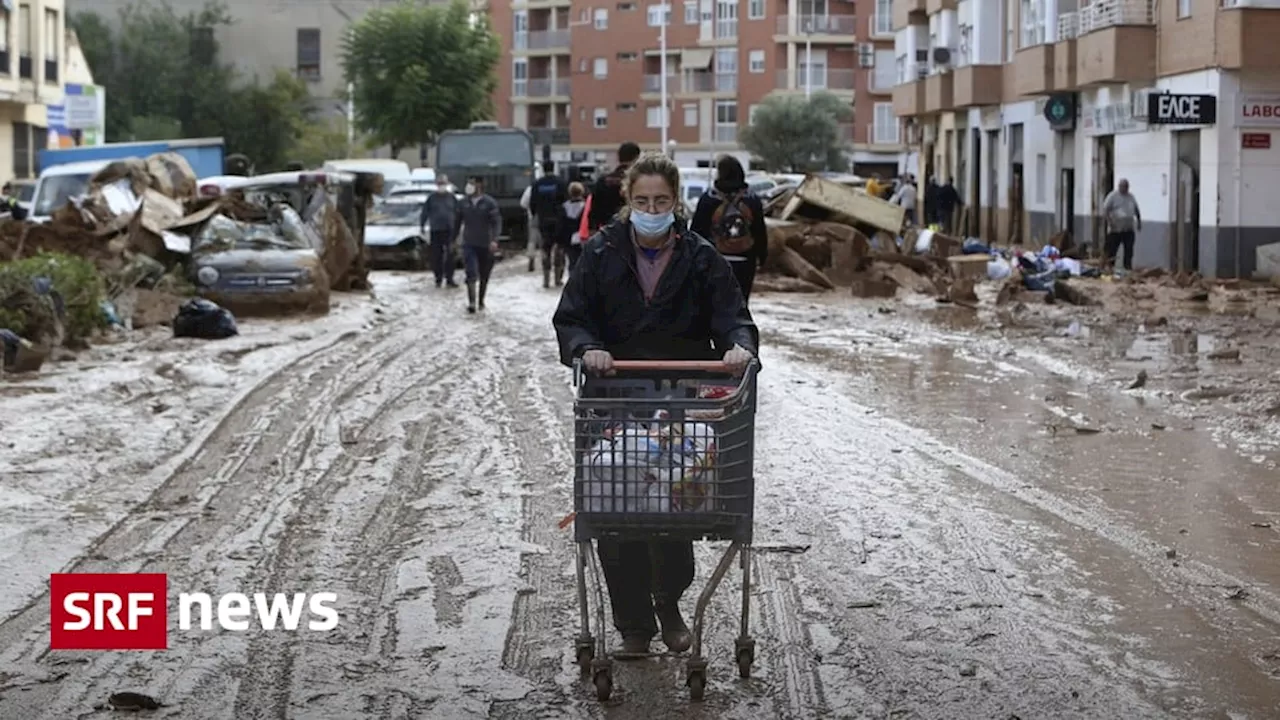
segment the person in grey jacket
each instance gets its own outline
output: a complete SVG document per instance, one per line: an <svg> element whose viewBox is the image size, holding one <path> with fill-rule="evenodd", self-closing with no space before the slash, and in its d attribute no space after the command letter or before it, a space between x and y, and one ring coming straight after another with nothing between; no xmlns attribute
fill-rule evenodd
<svg viewBox="0 0 1280 720"><path fill-rule="evenodd" d="M430 227L430 245L431 259L435 276L435 285L438 289L445 281L450 288L458 287L454 279L454 260L451 251L451 246L461 222L460 206L446 175L439 175L437 190L429 195L422 208L420 219L420 232L425 232Z"/></svg>
<svg viewBox="0 0 1280 720"><path fill-rule="evenodd" d="M496 200L484 192L483 181L479 178L471 178L465 186L466 197L461 204L461 241L466 273L466 281L468 296L468 313L475 313L477 308L477 279L479 284L478 293L478 308L484 311L486 291L498 246L497 240L501 231L501 214Z"/></svg>

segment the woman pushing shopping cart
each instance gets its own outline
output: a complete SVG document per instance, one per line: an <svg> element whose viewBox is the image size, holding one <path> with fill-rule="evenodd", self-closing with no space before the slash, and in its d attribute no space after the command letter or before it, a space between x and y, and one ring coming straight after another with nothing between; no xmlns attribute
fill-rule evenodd
<svg viewBox="0 0 1280 720"><path fill-rule="evenodd" d="M554 319L563 363L575 369L575 532L582 629L577 641L577 661L591 676L600 699L608 699L613 688L612 661L606 650L602 600L591 545L594 540L621 645L618 659L645 658L660 627L662 641L672 653L690 650L687 679L693 699L702 698L708 665L701 655L703 616L710 598L736 557L743 567L742 628L734 650L741 675L748 676L755 648L748 631L749 556L754 494L752 464L758 334L729 265L710 243L690 231L680 214L680 171L665 155L649 155L632 164L624 182L624 211L587 242L562 294ZM732 541L696 605L692 634L683 618L678 603L694 577L692 541L700 539ZM597 637L591 633L587 575L597 577Z"/></svg>

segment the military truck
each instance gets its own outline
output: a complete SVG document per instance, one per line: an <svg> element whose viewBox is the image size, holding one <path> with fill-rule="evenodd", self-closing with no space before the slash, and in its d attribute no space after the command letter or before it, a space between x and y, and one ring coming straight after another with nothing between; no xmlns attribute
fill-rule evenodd
<svg viewBox="0 0 1280 720"><path fill-rule="evenodd" d="M521 196L534 180L535 151L532 135L521 129L500 127L495 122L474 122L467 130L451 130L441 133L436 144L436 172L447 175L455 187L462 187L468 177L478 177L482 179L485 191L496 200L501 210L504 234L516 245L523 246L527 239L528 221L526 212L520 205Z"/></svg>

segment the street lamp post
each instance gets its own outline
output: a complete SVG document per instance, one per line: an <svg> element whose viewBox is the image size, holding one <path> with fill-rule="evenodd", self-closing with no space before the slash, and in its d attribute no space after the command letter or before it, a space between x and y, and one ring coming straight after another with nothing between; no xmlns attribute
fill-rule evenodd
<svg viewBox="0 0 1280 720"><path fill-rule="evenodd" d="M807 18L805 22L806 36L805 73L805 94L806 100L811 99L812 89L812 20Z"/></svg>
<svg viewBox="0 0 1280 720"><path fill-rule="evenodd" d="M660 112L661 146L665 151L668 141L668 104L667 71L667 26L669 9L670 5L660 6L662 13L660 32L660 99L661 107Z"/></svg>

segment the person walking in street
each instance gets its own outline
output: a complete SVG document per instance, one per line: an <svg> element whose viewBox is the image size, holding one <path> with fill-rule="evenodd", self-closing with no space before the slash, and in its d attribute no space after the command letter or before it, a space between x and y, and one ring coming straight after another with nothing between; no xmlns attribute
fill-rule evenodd
<svg viewBox="0 0 1280 720"><path fill-rule="evenodd" d="M549 164L542 175L532 186L530 210L538 229L543 268L544 288L550 288L554 263L563 268L563 248L559 241L560 237L560 214L568 198L566 183L555 175ZM556 270L556 278L560 277L560 270Z"/></svg>
<svg viewBox="0 0 1280 720"><path fill-rule="evenodd" d="M477 309L484 310L487 287L494 263L494 257L498 247L497 241L501 231L501 214L496 200L484 192L483 181L477 177L468 181L465 187L466 198L462 201L460 209L461 221L461 238L465 269L469 313L475 313Z"/></svg>
<svg viewBox="0 0 1280 720"><path fill-rule="evenodd" d="M728 262L709 242L690 231L677 213L681 207L680 176L677 166L663 154L650 154L631 164L622 185L629 203L616 220L592 235L568 280L552 320L559 344L561 361L571 368L579 359L589 373L613 374L616 359L720 360L740 375L756 355L760 337ZM679 608L679 600L692 583L695 571L692 542L656 539L636 541L597 540L597 551L610 597L614 625L622 637L622 657L635 658L647 654L660 625L662 642L674 653L690 648L690 633Z"/></svg>
<svg viewBox="0 0 1280 720"><path fill-rule="evenodd" d="M624 142L617 151L618 164L613 171L601 177L597 182L593 190L591 207L588 218L589 228L593 233L608 224L624 206L623 185L630 166L640 157L640 148L635 142Z"/></svg>
<svg viewBox="0 0 1280 720"><path fill-rule="evenodd" d="M949 178L945 185L941 186L937 192L937 221L944 233L951 233L955 211L963 205L961 198L954 185L954 178Z"/></svg>
<svg viewBox="0 0 1280 720"><path fill-rule="evenodd" d="M582 245L586 238L581 238L580 229L588 207L584 186L579 182L574 182L568 186L568 200L563 203L560 214L560 226L556 236L558 244L561 249L561 262L557 266L555 272L555 283L557 287L561 285L562 273L564 269L564 259L567 259L568 267L571 272L582 252Z"/></svg>
<svg viewBox="0 0 1280 720"><path fill-rule="evenodd" d="M428 196L422 207L420 219L420 233L429 229L431 260L435 277L435 285L438 289L445 282L450 289L458 287L454 279L454 257L451 251L453 240L457 236L460 223L460 206L446 175L440 175L437 180L437 189Z"/></svg>
<svg viewBox="0 0 1280 720"><path fill-rule="evenodd" d="M924 225L927 227L940 223L940 196L942 187L937 176L931 176L928 180L924 193Z"/></svg>
<svg viewBox="0 0 1280 720"><path fill-rule="evenodd" d="M768 257L768 240L762 200L748 189L743 166L734 156L724 154L717 163L717 177L711 189L700 197L691 224L691 230L701 237L710 240L730 264L748 306L757 267L763 267Z"/></svg>
<svg viewBox="0 0 1280 720"><path fill-rule="evenodd" d="M1136 236L1136 231L1140 231L1142 226L1140 210L1136 197L1130 193L1128 179L1121 179L1116 188L1105 197L1102 208L1107 228L1105 244L1105 265L1113 268L1118 251L1123 247L1123 266L1126 271L1132 271Z"/></svg>
<svg viewBox="0 0 1280 720"><path fill-rule="evenodd" d="M880 174L876 173L869 179L868 179L864 188L867 195L878 198L882 196L884 189Z"/></svg>
<svg viewBox="0 0 1280 720"><path fill-rule="evenodd" d="M889 202L899 205L904 208L906 223L910 226L915 226L917 222L916 210L917 192L915 184L909 176L903 176L900 186Z"/></svg>

